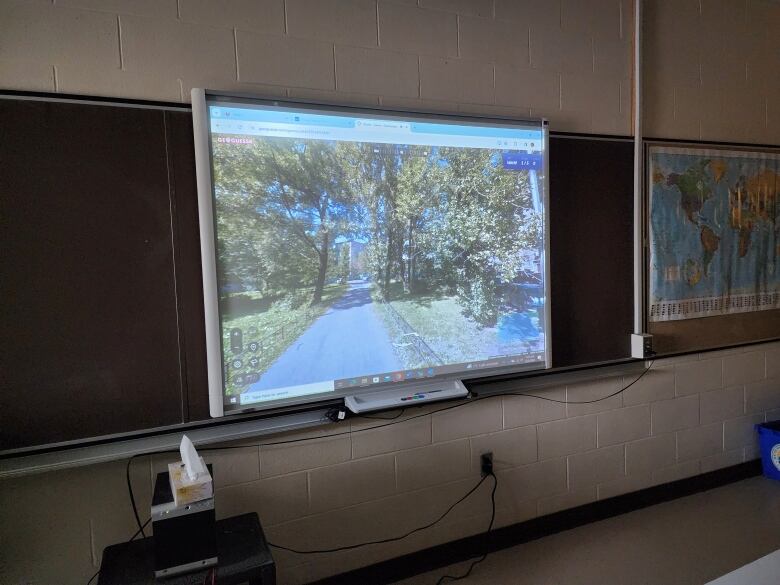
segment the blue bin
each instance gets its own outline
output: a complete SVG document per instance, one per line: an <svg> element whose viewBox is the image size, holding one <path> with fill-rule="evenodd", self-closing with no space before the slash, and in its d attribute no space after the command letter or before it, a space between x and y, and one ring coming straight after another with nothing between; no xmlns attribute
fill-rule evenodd
<svg viewBox="0 0 780 585"><path fill-rule="evenodd" d="M756 429L758 433L764 475L770 479L780 480L780 420L756 425Z"/></svg>

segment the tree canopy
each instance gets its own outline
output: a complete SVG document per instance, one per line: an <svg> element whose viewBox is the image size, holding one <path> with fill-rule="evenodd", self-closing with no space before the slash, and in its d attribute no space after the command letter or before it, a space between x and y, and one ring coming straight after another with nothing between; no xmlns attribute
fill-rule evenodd
<svg viewBox="0 0 780 585"><path fill-rule="evenodd" d="M424 147L397 148L393 145L286 139L257 140L253 145L217 143L214 148L219 254L222 268L221 285L273 295L305 287L312 287L311 303L319 303L327 279L342 280L350 273L348 241L363 243L362 259L370 278L384 296L390 295L391 283L402 283L404 293L437 292L456 295L465 313L482 324L494 324L501 310L504 287L516 280L521 267L523 251L540 247L543 226L541 214L533 209L528 173L504 169L495 150Z"/></svg>

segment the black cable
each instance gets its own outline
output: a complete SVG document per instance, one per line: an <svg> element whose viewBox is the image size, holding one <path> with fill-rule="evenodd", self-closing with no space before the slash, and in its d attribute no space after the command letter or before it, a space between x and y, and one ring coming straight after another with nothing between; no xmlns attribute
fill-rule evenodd
<svg viewBox="0 0 780 585"><path fill-rule="evenodd" d="M575 405L596 403L611 398L624 392L642 379L653 366L654 359L641 374L630 383L617 391L597 399L582 401L566 401L532 394L517 392L502 392L486 395L476 396L470 400L456 403L445 407L411 416L401 420L396 420L402 413L392 418L388 422L358 429L350 430L318 436L265 442L256 444L215 447L197 447L202 452L240 449L250 447L277 446L349 435L379 429L393 425L402 423L472 404L478 401L505 396L523 396L563 404L571 404ZM129 458L126 469L126 476L129 495L135 518L140 530L141 526L140 518L138 514L130 480L130 466L133 459L143 456L149 456L158 454L175 453L176 450L164 450L134 454Z"/></svg>
<svg viewBox="0 0 780 585"><path fill-rule="evenodd" d="M131 465L134 459L143 456L149 456L173 453L179 451L167 449L168 450L162 450L133 454L128 460L126 466L126 476L128 492L130 501L137 524L139 529L133 537L134 539L140 532L145 538L146 536L142 529L148 524L148 521L142 525L138 513L131 482L130 473ZM235 449L240 447L227 447L223 448L215 447L210 448L201 448L200 451L210 450L231 449Z"/></svg>
<svg viewBox="0 0 780 585"><path fill-rule="evenodd" d="M98 571L94 573L94 574L89 580L86 585L91 585L91 584L96 577L100 574L100 569L98 569Z"/></svg>
<svg viewBox="0 0 780 585"><path fill-rule="evenodd" d="M654 362L654 359L646 369L635 379L632 382L618 390L606 396L597 399L584 401L565 401L523 393L508 392L499 394L496 395L507 396L523 396L536 398L562 404L570 404L574 405L589 404L606 400L617 395L621 394L627 390L642 379L647 372L651 369Z"/></svg>
<svg viewBox="0 0 780 585"><path fill-rule="evenodd" d="M143 529L138 512L132 488L131 480L130 475L131 464L134 458L135 457L130 457L127 462L126 469L126 479L130 501L132 506L134 516L138 527L140 532L145 538L146 536Z"/></svg>
<svg viewBox="0 0 780 585"><path fill-rule="evenodd" d="M488 477L494 477L492 473L482 477L479 482L462 497L451 505L448 509L437 518L428 524L413 529L402 535L388 538L329 549L324 549L308 550L304 551L282 546L269 542L268 545L275 548L298 554L310 554L331 553L354 549L375 544L383 544L404 539L416 533L429 528L433 526L442 520L456 507L465 500L481 486ZM495 493L495 485L493 490Z"/></svg>
<svg viewBox="0 0 780 585"><path fill-rule="evenodd" d="M495 495L498 482L496 477L492 472L488 475L493 477L494 483L491 493L491 517L489 525L483 536L484 541L484 551L482 555L472 562L468 569L463 575L457 576L445 575L439 578L436 585L440 585L449 581L457 581L469 577L475 567L486 559L489 553L489 538L494 524L496 511Z"/></svg>
<svg viewBox="0 0 780 585"><path fill-rule="evenodd" d="M142 534L142 528L147 526L151 520L151 516L136 532L129 540L128 542L132 542L141 532ZM100 568L89 580L86 585L90 585L93 581L100 573Z"/></svg>
<svg viewBox="0 0 780 585"><path fill-rule="evenodd" d="M505 396L523 396L563 404L571 404L575 405L596 403L608 399L624 392L640 380L652 368L653 360L648 367L644 369L640 375L630 383L622 388L606 396L592 400L580 401L565 401L532 394L508 391L476 396L470 400L456 403L439 409L411 416L402 420L396 421L394 416L389 422L358 429L345 431L318 436L267 442L255 444L219 447L209 447L197 448L202 451L226 450L252 447L275 446L324 439L354 434L379 429L397 424L403 423L420 418L472 404L478 401ZM175 450L169 450L149 453L137 454L132 457L155 454L175 452Z"/></svg>
<svg viewBox="0 0 780 585"><path fill-rule="evenodd" d="M141 529L138 529L130 539L128 542L132 542L137 536L143 532ZM150 517L142 526L142 528L144 528L151 522L152 518Z"/></svg>
<svg viewBox="0 0 780 585"><path fill-rule="evenodd" d="M398 413L392 416L385 417L381 416L361 415L358 417L361 418L373 420L395 420L404 414L406 408L401 408Z"/></svg>

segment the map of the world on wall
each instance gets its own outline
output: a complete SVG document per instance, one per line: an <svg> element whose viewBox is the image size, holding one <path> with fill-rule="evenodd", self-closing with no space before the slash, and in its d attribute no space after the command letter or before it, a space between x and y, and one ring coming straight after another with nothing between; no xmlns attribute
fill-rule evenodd
<svg viewBox="0 0 780 585"><path fill-rule="evenodd" d="M780 308L780 154L732 150L661 146L651 146L649 150L650 294L650 321L669 321Z"/></svg>

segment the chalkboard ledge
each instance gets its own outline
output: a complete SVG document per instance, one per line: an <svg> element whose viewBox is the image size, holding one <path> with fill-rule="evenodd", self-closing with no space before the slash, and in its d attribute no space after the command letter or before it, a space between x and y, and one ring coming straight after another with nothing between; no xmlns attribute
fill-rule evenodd
<svg viewBox="0 0 780 585"><path fill-rule="evenodd" d="M0 479L49 471L126 459L136 455L178 449L182 435L186 434L198 446L202 446L269 436L280 433L331 423L326 414L334 406L330 404L326 407L256 419L229 417L196 423L177 425L151 433L121 435L93 440L56 445L49 445L0 453ZM615 376L638 376L646 369L647 362L639 360L624 360L595 366L570 367L539 372L535 375L526 375L498 380L473 382L468 384L473 393L480 398L515 391L531 392L549 387ZM347 425L332 424L334 435L350 431ZM474 399L462 399L465 406Z"/></svg>

